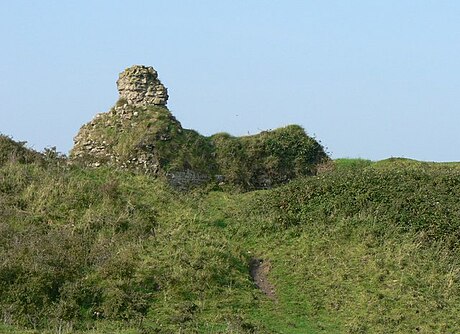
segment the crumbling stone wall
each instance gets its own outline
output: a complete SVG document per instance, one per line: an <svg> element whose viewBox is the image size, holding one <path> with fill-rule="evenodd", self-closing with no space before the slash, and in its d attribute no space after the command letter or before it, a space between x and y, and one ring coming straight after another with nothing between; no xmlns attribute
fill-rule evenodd
<svg viewBox="0 0 460 334"><path fill-rule="evenodd" d="M200 185L208 182L212 179L209 175L205 175L201 173L191 170L185 170L183 171L179 171L171 172L166 174L168 182L173 187L184 190L194 186Z"/></svg>
<svg viewBox="0 0 460 334"><path fill-rule="evenodd" d="M185 189L208 182L211 178L210 176L191 169L175 170L165 170L161 160L165 158L159 153L158 146L172 141L183 134L182 126L169 111L165 106L168 99L167 90L158 78L157 72L151 67L136 65L121 72L117 84L119 95L119 99L115 106L108 112L98 114L89 122L81 127L78 133L74 138L74 146L71 152L71 158L75 161L79 161L88 166L97 167L104 165L115 166L119 168L137 171L151 175L165 175L171 186L180 189Z"/></svg>
<svg viewBox="0 0 460 334"><path fill-rule="evenodd" d="M160 164L155 147L157 141L167 141L171 139L171 134L165 131L160 131L153 125L151 131L146 131L145 123L157 124L159 117L167 118L167 129L174 127L178 133L183 131L181 125L166 108L153 109L146 106L141 107L125 104L113 107L109 112L97 114L90 122L82 126L74 139L74 146L71 152L71 159L82 161L86 165L93 167L104 165L116 166L125 169L135 170L152 175L160 173ZM120 142L123 138L132 141L129 151L120 149Z"/></svg>
<svg viewBox="0 0 460 334"><path fill-rule="evenodd" d="M74 138L74 145L70 155L72 159L78 160L91 167L98 167L102 165L111 165L133 170L137 170L149 174L158 174L160 170L158 158L155 153L154 144L150 142L142 141L132 149L128 156L123 156L114 149L123 134L135 132L143 115L149 115L149 122L155 123L160 114L167 117L169 122L181 131L181 125L171 114L165 106L168 98L167 90L158 78L157 72L151 67L135 65L120 73L117 82L119 94L119 99L115 106L108 112L98 114L89 122L81 127L78 133ZM156 112L152 112L152 107L163 107Z"/></svg>
<svg viewBox="0 0 460 334"><path fill-rule="evenodd" d="M150 105L163 106L167 104L168 96L166 87L159 81L157 72L151 67L136 65L126 69L122 73L121 72L117 81L117 85L120 97L121 100L125 100L128 104L140 106L141 105Z"/></svg>

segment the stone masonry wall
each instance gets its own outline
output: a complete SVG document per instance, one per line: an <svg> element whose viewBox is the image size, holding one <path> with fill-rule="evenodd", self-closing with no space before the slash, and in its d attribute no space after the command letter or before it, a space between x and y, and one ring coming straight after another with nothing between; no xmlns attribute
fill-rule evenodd
<svg viewBox="0 0 460 334"><path fill-rule="evenodd" d="M140 106L143 105L152 105L163 106L167 104L168 96L166 87L159 81L157 72L151 67L139 65L135 65L123 71L119 76L117 83L120 99L125 100L128 104Z"/></svg>
<svg viewBox="0 0 460 334"><path fill-rule="evenodd" d="M154 149L146 144L141 143L133 150L128 158L122 158L118 153L114 151L112 146L117 143L119 137L136 127L141 113L145 113L152 106L165 107L168 99L167 88L159 81L157 72L151 66L135 65L121 72L117 81L117 86L119 94L119 100L109 112L97 114L92 121L82 126L74 140L74 146L71 152L71 158L85 160L86 164L93 167L104 165L113 165L123 168L139 170L149 174L157 174L159 170L159 163L155 155ZM170 116L170 122L181 128L180 124L165 108L164 112ZM110 137L106 136L107 131L113 133ZM156 122L153 117L151 122Z"/></svg>
<svg viewBox="0 0 460 334"><path fill-rule="evenodd" d="M117 82L117 86L119 93L119 100L109 112L97 114L92 121L82 126L80 130L74 139L74 146L71 152L71 158L85 162L86 166L97 167L104 165L116 166L123 169L137 170L150 175L159 175L162 168L155 147L157 141L170 141L169 134L161 132L156 134L150 141L141 141L131 148L129 155L121 155L115 148L120 138L128 133L132 134L136 131L145 131L139 124L139 120L146 113L150 114L149 122L153 124L161 117L164 121L167 117L168 128L173 127L181 134L182 128L180 124L166 108L162 108L152 112L151 106L165 107L168 97L167 90L158 78L157 72L151 67L136 65L122 71ZM166 177L171 186L180 189L184 189L208 182L211 177L192 170L185 170L181 171L173 171L166 173Z"/></svg>
<svg viewBox="0 0 460 334"><path fill-rule="evenodd" d="M189 170L171 172L166 174L167 178L169 184L175 188L184 190L194 186L204 184L210 181L211 177L195 171L187 169Z"/></svg>

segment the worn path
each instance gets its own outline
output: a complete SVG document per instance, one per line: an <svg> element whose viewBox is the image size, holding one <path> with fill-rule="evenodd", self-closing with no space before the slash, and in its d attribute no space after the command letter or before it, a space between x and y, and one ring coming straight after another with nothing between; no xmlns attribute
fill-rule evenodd
<svg viewBox="0 0 460 334"><path fill-rule="evenodd" d="M254 258L250 260L249 266L250 270L250 274L254 282L259 289L272 300L276 301L276 297L275 290L274 286L269 282L268 278L268 274L271 268L270 260L267 260Z"/></svg>

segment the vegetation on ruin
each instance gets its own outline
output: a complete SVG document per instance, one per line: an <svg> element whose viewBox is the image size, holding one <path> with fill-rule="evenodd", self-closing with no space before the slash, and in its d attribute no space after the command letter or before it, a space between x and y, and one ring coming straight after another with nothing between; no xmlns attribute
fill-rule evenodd
<svg viewBox="0 0 460 334"><path fill-rule="evenodd" d="M138 163L147 155L154 155L153 161L158 165L159 174L165 175L172 172L191 170L208 176L212 179L218 176L224 180L227 187L249 190L264 188L282 184L297 177L316 174L318 166L330 160L322 146L313 138L307 135L303 128L296 124L250 136L234 137L225 133L221 133L206 137L193 130L183 128L166 107L154 106L130 106L123 100L119 100L116 105L110 112L100 114L91 122L85 125L80 131L80 140L71 153L72 160L87 166L95 162L99 164L116 167L121 165L132 170L143 170L144 164ZM91 142L91 150L83 149L87 142Z"/></svg>

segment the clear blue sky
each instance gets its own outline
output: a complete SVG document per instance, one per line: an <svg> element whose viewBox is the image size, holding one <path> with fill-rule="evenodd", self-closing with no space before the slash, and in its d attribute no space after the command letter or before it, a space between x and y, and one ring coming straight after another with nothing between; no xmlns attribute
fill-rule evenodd
<svg viewBox="0 0 460 334"><path fill-rule="evenodd" d="M2 0L0 4L0 132L25 141L38 151L50 145L67 154L80 126L91 120L96 113L107 111L117 101L116 78L123 69L134 64L150 65L156 68L162 81L169 89L169 108L185 128L193 128L206 135L219 132L243 135L295 123L301 125L325 145L333 157L359 157L377 160L395 156L434 161L460 161L460 1L427 0L360 0L352 1L262 0L202 1L198 0L128 1Z"/></svg>

